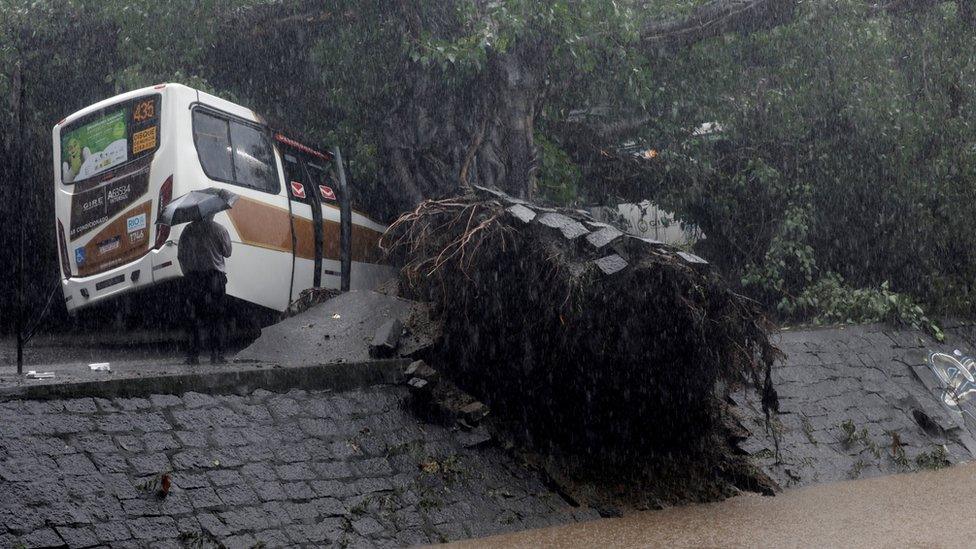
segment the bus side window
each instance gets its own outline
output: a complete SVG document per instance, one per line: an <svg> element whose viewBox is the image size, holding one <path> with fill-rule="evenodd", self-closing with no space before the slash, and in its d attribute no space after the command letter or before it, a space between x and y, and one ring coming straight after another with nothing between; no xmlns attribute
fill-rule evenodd
<svg viewBox="0 0 976 549"><path fill-rule="evenodd" d="M236 184L275 194L279 191L279 185L274 167L273 149L266 132L253 126L242 124L232 120L230 124L231 132L231 142L234 149L234 165Z"/></svg>
<svg viewBox="0 0 976 549"><path fill-rule="evenodd" d="M234 177L231 153L230 138L227 120L213 116L205 112L194 110L193 115L193 130L199 159L204 171L209 178L222 181L233 181Z"/></svg>
<svg viewBox="0 0 976 549"><path fill-rule="evenodd" d="M212 114L203 110L193 110L193 132L199 159L205 174L211 179L275 194L279 192L279 184L274 166L273 150L266 131L261 128Z"/></svg>

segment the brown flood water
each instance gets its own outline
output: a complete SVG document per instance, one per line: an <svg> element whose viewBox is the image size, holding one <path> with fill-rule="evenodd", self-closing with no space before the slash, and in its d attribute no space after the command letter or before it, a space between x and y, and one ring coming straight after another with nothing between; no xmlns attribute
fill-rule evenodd
<svg viewBox="0 0 976 549"><path fill-rule="evenodd" d="M787 491L774 497L743 495L722 502L638 513L617 519L607 519L463 542L457 545L475 547L855 547L945 547L976 548L976 531L970 523L976 514L976 462L943 470L883 477L815 486Z"/></svg>

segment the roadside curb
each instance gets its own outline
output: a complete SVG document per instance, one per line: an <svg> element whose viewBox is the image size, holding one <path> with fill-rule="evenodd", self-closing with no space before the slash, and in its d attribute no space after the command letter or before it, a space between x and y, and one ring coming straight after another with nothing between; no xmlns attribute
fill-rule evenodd
<svg viewBox="0 0 976 549"><path fill-rule="evenodd" d="M173 374L57 384L23 386L0 389L0 402L12 400L35 400L90 397L110 398L115 397L143 397L152 394L180 394L188 392L248 394L257 389L280 391L296 388L311 390L329 390L343 391L375 385L394 384L401 382L403 368L411 361L404 359L390 359L348 363L335 363L311 366L291 367L272 366L193 374Z"/></svg>

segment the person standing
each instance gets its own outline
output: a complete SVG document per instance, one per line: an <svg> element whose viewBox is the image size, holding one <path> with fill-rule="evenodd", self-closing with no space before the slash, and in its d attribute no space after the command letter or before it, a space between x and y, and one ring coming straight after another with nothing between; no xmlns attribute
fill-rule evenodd
<svg viewBox="0 0 976 549"><path fill-rule="evenodd" d="M201 345L200 330L207 328L212 364L226 363L222 353L224 313L224 301L227 279L224 259L231 256L232 245L228 231L210 215L185 227L179 239L177 256L186 280L187 329L190 333L186 364L197 364Z"/></svg>

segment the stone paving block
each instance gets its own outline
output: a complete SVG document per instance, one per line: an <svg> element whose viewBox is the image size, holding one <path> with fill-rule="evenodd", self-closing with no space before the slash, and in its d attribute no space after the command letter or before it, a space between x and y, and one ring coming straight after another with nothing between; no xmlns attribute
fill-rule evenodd
<svg viewBox="0 0 976 549"><path fill-rule="evenodd" d="M157 408L182 407L184 404L180 397L173 395L150 395L149 400L153 408Z"/></svg>
<svg viewBox="0 0 976 549"><path fill-rule="evenodd" d="M194 509L207 509L222 506L224 503L213 488L209 487L203 487L201 488L189 489L185 491L186 498Z"/></svg>
<svg viewBox="0 0 976 549"><path fill-rule="evenodd" d="M585 228L582 224L562 214L556 213L545 213L538 218L538 223L545 226L559 230L566 239L572 240L584 235L589 234L589 230Z"/></svg>
<svg viewBox="0 0 976 549"><path fill-rule="evenodd" d="M277 476L273 468L269 465L265 463L249 463L241 467L240 471L244 476L250 479L260 481L272 481L277 479Z"/></svg>
<svg viewBox="0 0 976 549"><path fill-rule="evenodd" d="M279 395L275 395L268 400L266 404L272 415L280 420L286 420L295 417L303 412L303 407L294 399Z"/></svg>
<svg viewBox="0 0 976 549"><path fill-rule="evenodd" d="M218 516L232 534L244 531L263 530L271 527L273 520L264 510L259 508L251 508L237 509L220 513Z"/></svg>
<svg viewBox="0 0 976 549"><path fill-rule="evenodd" d="M300 527L303 538L315 544L324 544L335 543L342 538L345 533L345 523L342 519L328 518L313 524L305 525Z"/></svg>
<svg viewBox="0 0 976 549"><path fill-rule="evenodd" d="M276 481L270 481L266 482L259 482L253 485L259 497L263 502L274 501L280 501L289 499L289 497L286 493L282 484Z"/></svg>
<svg viewBox="0 0 976 549"><path fill-rule="evenodd" d="M162 433L156 432L143 435L142 440L145 449L150 452L159 452L177 449L181 447L181 446L170 433Z"/></svg>
<svg viewBox="0 0 976 549"><path fill-rule="evenodd" d="M59 471L63 474L68 475L84 475L97 472L95 465L88 457L83 454L72 454L57 457L56 460Z"/></svg>
<svg viewBox="0 0 976 549"><path fill-rule="evenodd" d="M9 482L13 482L30 481L36 478L46 476L55 473L57 465L55 461L49 457L45 456L39 456L37 457L30 457L8 458L0 461L0 479Z"/></svg>
<svg viewBox="0 0 976 549"><path fill-rule="evenodd" d="M81 413L90 414L98 411L98 408L93 398L81 398L79 399L71 399L63 401L64 409L65 411L73 413Z"/></svg>
<svg viewBox="0 0 976 549"><path fill-rule="evenodd" d="M71 438L72 444L79 450L87 452L113 452L117 450L115 443L111 436L103 433L88 433L75 436Z"/></svg>
<svg viewBox="0 0 976 549"><path fill-rule="evenodd" d="M249 444L244 446L239 446L235 448L235 454L241 463L253 463L274 461L273 449L271 447L253 444ZM292 443L282 443L285 444L294 444Z"/></svg>
<svg viewBox="0 0 976 549"><path fill-rule="evenodd" d="M192 408L209 407L217 405L218 401L213 396L196 392L188 392L183 394L181 399L183 404L188 408Z"/></svg>
<svg viewBox="0 0 976 549"><path fill-rule="evenodd" d="M384 531L386 529L375 518L367 516L353 521L351 523L354 530L360 535L366 537L371 537Z"/></svg>
<svg viewBox="0 0 976 549"><path fill-rule="evenodd" d="M337 479L348 478L356 476L349 464L343 461L333 461L331 462L317 462L312 466L319 476L326 479Z"/></svg>
<svg viewBox="0 0 976 549"><path fill-rule="evenodd" d="M285 534L278 530L266 530L264 531L255 533L254 536L256 544L262 544L269 549L284 547L289 546L291 542Z"/></svg>
<svg viewBox="0 0 976 549"><path fill-rule="evenodd" d="M357 485L349 481L329 480L315 480L310 482L311 487L315 492L317 496L324 497L322 496L330 497L343 498L358 492Z"/></svg>
<svg viewBox="0 0 976 549"><path fill-rule="evenodd" d="M394 473L389 462L384 458L372 458L355 462L355 467L359 476L368 477L381 477L390 476Z"/></svg>
<svg viewBox="0 0 976 549"><path fill-rule="evenodd" d="M46 547L62 547L64 543L58 534L51 528L41 528L18 538L16 544L26 549L30 549Z"/></svg>
<svg viewBox="0 0 976 549"><path fill-rule="evenodd" d="M220 469L216 470L210 471L207 474L212 484L216 487L220 487L234 485L240 485L244 483L244 480L239 472L233 470Z"/></svg>
<svg viewBox="0 0 976 549"><path fill-rule="evenodd" d="M153 406L151 400L144 398L119 398L114 399L114 403L121 411L132 411L145 410L150 408Z"/></svg>
<svg viewBox="0 0 976 549"><path fill-rule="evenodd" d="M600 270L605 275L612 275L625 269L628 265L627 261L617 254L614 254L598 259L593 262Z"/></svg>
<svg viewBox="0 0 976 549"><path fill-rule="evenodd" d="M274 419L265 405L261 404L255 404L253 405L243 405L238 409L238 413L252 421L262 424L269 424L273 423Z"/></svg>
<svg viewBox="0 0 976 549"><path fill-rule="evenodd" d="M288 463L290 464L279 465L275 470L278 477L284 481L309 480L316 478L316 473L312 470L310 466L304 463Z"/></svg>
<svg viewBox="0 0 976 549"><path fill-rule="evenodd" d="M96 397L94 399L97 406L99 410L103 412L110 413L120 411L120 409L112 400L101 398Z"/></svg>
<svg viewBox="0 0 976 549"><path fill-rule="evenodd" d="M531 209L521 204L516 204L505 209L511 215L523 223L528 224L536 217L536 213Z"/></svg>
<svg viewBox="0 0 976 549"><path fill-rule="evenodd" d="M230 533L230 532L226 525L215 515L211 513L204 513L196 515L202 530L202 531L218 538L218 539L227 537Z"/></svg>
<svg viewBox="0 0 976 549"><path fill-rule="evenodd" d="M224 543L228 549L249 549L253 548L256 542L255 538L249 534L242 534L244 535L239 535L228 537Z"/></svg>
<svg viewBox="0 0 976 549"><path fill-rule="evenodd" d="M170 492L166 498L160 499L154 494L144 493L142 497L123 501L123 507L127 515L131 517L150 516L174 516L192 512L197 507L193 507L186 492Z"/></svg>
<svg viewBox="0 0 976 549"><path fill-rule="evenodd" d="M94 525L94 531L97 538L103 543L110 545L114 542L130 539L132 536L127 525L123 522L105 522Z"/></svg>
<svg viewBox="0 0 976 549"><path fill-rule="evenodd" d="M277 447L272 450L276 461L287 463L302 462L307 462L312 460L311 456L304 446L294 445L289 445L287 446Z"/></svg>
<svg viewBox="0 0 976 549"><path fill-rule="evenodd" d="M149 517L132 519L129 523L133 536L140 540L172 540L178 537L179 533L173 518L167 516L165 517Z"/></svg>
<svg viewBox="0 0 976 549"><path fill-rule="evenodd" d="M283 482L281 485L286 495L287 499L292 500L307 500L316 498L318 494L314 491L308 483L299 481L297 482Z"/></svg>
<svg viewBox="0 0 976 549"><path fill-rule="evenodd" d="M141 437L125 434L123 435L117 435L113 437L116 445L123 450L130 452L142 452L145 448Z"/></svg>
<svg viewBox="0 0 976 549"><path fill-rule="evenodd" d="M231 506L250 505L256 505L261 502L254 490L247 486L242 485L232 486L223 487L217 490L219 496L224 503Z"/></svg>
<svg viewBox="0 0 976 549"><path fill-rule="evenodd" d="M341 431L337 422L333 420L321 419L307 419L303 418L298 421L302 430L310 436L320 438L326 438L338 436Z"/></svg>
<svg viewBox="0 0 976 549"><path fill-rule="evenodd" d="M132 468L132 472L137 476L156 475L171 471L172 469L168 456L164 453L156 453L152 454L142 454L128 458L128 460Z"/></svg>

